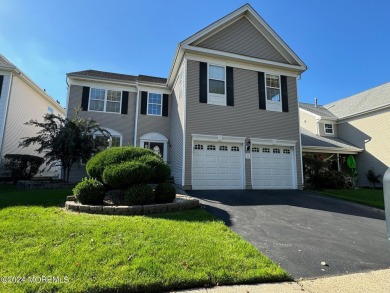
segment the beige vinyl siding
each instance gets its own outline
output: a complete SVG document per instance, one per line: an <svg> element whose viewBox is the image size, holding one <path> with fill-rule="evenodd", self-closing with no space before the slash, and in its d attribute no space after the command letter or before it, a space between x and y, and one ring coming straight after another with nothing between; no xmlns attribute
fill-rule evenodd
<svg viewBox="0 0 390 293"><path fill-rule="evenodd" d="M4 76L3 79L2 89L0 95L0 162L3 155L2 150L1 146L2 147L4 135L5 120L7 115L6 114L8 99L9 88L11 80L11 73L7 72L0 71L0 75Z"/></svg>
<svg viewBox="0 0 390 293"><path fill-rule="evenodd" d="M238 20L224 29L216 33L207 39L199 43L197 46L205 48L217 50L252 57L273 61L284 63L289 63L269 41L264 36L260 31L256 29L254 25L245 17L243 17Z"/></svg>
<svg viewBox="0 0 390 293"><path fill-rule="evenodd" d="M315 134L317 134L317 120L315 116L304 111L300 110L299 114L300 116L300 126L305 129Z"/></svg>
<svg viewBox="0 0 390 293"><path fill-rule="evenodd" d="M390 166L390 136L388 135L390 127L390 108L385 109L367 114L341 122L338 126L339 133L339 137L364 150L363 152L357 155L358 185L363 186L369 186L370 184L366 177L366 173L370 168L374 168L375 173L382 175L381 181L385 172Z"/></svg>
<svg viewBox="0 0 390 293"><path fill-rule="evenodd" d="M187 81L186 130L185 175L185 186L191 186L192 152L192 134L217 135L270 139L291 140L297 141L296 148L296 160L298 183L300 185L302 181L301 176L301 167L299 137L299 127L297 93L296 79L291 77L287 77L288 84L289 108L288 113L267 111L259 109L258 87L258 73L255 71L234 68L234 107L213 105L203 103L199 103L199 62L190 60L187 63L188 77ZM245 181L250 183L250 178L247 174Z"/></svg>
<svg viewBox="0 0 390 293"><path fill-rule="evenodd" d="M49 102L36 91L27 84L19 77L16 74L12 79L12 84L7 114L4 136L2 156L12 153L21 154L40 155L34 150L38 147L35 145L31 145L26 148L18 148L19 143L23 137L31 137L36 135L39 130L40 129L33 126L25 125L23 124L32 119L42 122L45 114L49 113L48 108L49 107L53 108L55 114L59 114L53 103ZM63 116L65 113L59 113Z"/></svg>
<svg viewBox="0 0 390 293"><path fill-rule="evenodd" d="M184 120L185 111L184 113L185 90L185 85L183 84L184 88L182 90L182 96L179 96L179 88L181 85L177 82L173 90L171 98L170 117L170 142L171 146L169 150L170 150L170 162L172 173L175 183L179 185L183 185L182 177L183 167L183 150L184 124ZM182 74L185 75L185 70L182 68Z"/></svg>
<svg viewBox="0 0 390 293"><path fill-rule="evenodd" d="M135 112L136 102L136 93L132 92L129 92L128 109L128 115L121 114L100 112L84 111L80 111L79 116L85 118L90 118L98 122L101 127L105 128L109 128L118 132L122 135L122 145L133 145L134 135ZM71 85L69 91L68 114L69 117L73 117L75 114L74 108L80 107L81 103L83 87L76 85Z"/></svg>
<svg viewBox="0 0 390 293"><path fill-rule="evenodd" d="M320 122L319 125L319 134L320 136L324 136L337 137L338 135L337 124L333 122ZM333 134L326 133L325 130L325 124L333 124Z"/></svg>

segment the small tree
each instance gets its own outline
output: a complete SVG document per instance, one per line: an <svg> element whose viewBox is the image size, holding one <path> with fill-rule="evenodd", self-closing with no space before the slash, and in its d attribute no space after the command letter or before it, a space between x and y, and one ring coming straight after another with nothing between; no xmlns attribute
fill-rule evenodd
<svg viewBox="0 0 390 293"><path fill-rule="evenodd" d="M377 175L376 175L373 168L371 168L371 170L370 168L366 174L367 179L369 180L371 184L373 189L375 188L375 184L381 182L379 178L382 176L380 175L381 174Z"/></svg>
<svg viewBox="0 0 390 293"><path fill-rule="evenodd" d="M88 160L94 154L101 150L104 144L101 141L93 139L93 134L99 132L109 139L110 133L100 127L98 123L93 120L79 117L77 111L74 118L65 118L52 114L48 114L44 115L44 122L39 122L36 120L31 120L24 124L41 128L35 137L26 137L22 138L22 142L19 143L19 147L26 147L37 144L38 148L35 150L39 153L45 153L46 165L52 166L60 160L62 168L64 181L68 182L69 178L69 174L74 162L81 159Z"/></svg>

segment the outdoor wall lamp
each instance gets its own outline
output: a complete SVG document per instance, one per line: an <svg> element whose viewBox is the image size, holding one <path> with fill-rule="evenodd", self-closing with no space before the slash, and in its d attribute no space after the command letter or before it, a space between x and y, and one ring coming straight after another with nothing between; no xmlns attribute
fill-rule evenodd
<svg viewBox="0 0 390 293"><path fill-rule="evenodd" d="M251 146L251 142L249 138L246 144L246 151L249 151Z"/></svg>

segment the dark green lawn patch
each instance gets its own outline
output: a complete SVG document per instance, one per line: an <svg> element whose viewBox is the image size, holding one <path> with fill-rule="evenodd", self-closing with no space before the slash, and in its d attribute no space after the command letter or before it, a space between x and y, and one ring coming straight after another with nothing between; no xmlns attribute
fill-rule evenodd
<svg viewBox="0 0 390 293"><path fill-rule="evenodd" d="M384 209L384 199L383 190L373 189L328 189L321 192L323 194L331 196L350 201L370 206L382 209Z"/></svg>
<svg viewBox="0 0 390 293"><path fill-rule="evenodd" d="M158 292L184 288L199 287L227 284L282 281L290 279L288 274L262 254L254 247L202 209L150 216L110 216L72 213L58 207L69 193L68 189L67 190L12 191L0 194L0 236L0 271L2 276L18 276L27 278L22 283L10 284L0 283L0 292L136 292ZM59 277L68 283L45 282L35 283L28 281L28 277L43 277ZM43 204L47 199L52 204Z"/></svg>

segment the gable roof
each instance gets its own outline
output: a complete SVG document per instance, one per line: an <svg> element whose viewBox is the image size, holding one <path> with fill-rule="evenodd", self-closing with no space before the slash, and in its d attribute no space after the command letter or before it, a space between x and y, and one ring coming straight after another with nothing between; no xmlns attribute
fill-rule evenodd
<svg viewBox="0 0 390 293"><path fill-rule="evenodd" d="M376 87L362 92L346 98L324 105L324 108L340 119L346 118L347 117L361 114L383 108L384 107L390 106L390 82L389 82Z"/></svg>
<svg viewBox="0 0 390 293"><path fill-rule="evenodd" d="M317 105L317 107L313 104L308 103L304 103L300 102L299 105L300 108L310 112L321 117L322 118L329 118L336 119L337 117L331 112L323 106L319 105Z"/></svg>
<svg viewBox="0 0 390 293"><path fill-rule="evenodd" d="M108 72L93 70L83 70L85 71L81 71L69 73L68 72L67 76L81 77L94 78L110 80L116 80L130 82L149 82L153 83L166 84L167 79L165 78L142 75L134 76L136 75L129 75L116 73Z"/></svg>
<svg viewBox="0 0 390 293"><path fill-rule="evenodd" d="M15 68L17 67L6 58L2 55L0 53L0 66L3 67Z"/></svg>
<svg viewBox="0 0 390 293"><path fill-rule="evenodd" d="M168 78L168 86L172 85L185 51L191 52L192 51L204 54L215 55L222 55L227 58L240 60L244 60L264 65L278 66L282 68L288 68L297 72L301 73L307 69L306 65L280 37L265 21L248 3L211 24L178 44L171 67ZM254 27L264 36L287 61L286 63L277 62L258 58L249 57L234 53L226 53L216 50L199 47L196 45L198 44L232 24L243 17L249 20Z"/></svg>
<svg viewBox="0 0 390 293"><path fill-rule="evenodd" d="M335 137L323 137L315 134L301 127L301 141L303 150L304 152L304 148L310 148L326 150L327 149L334 151L341 151L360 152L363 150L339 138Z"/></svg>

